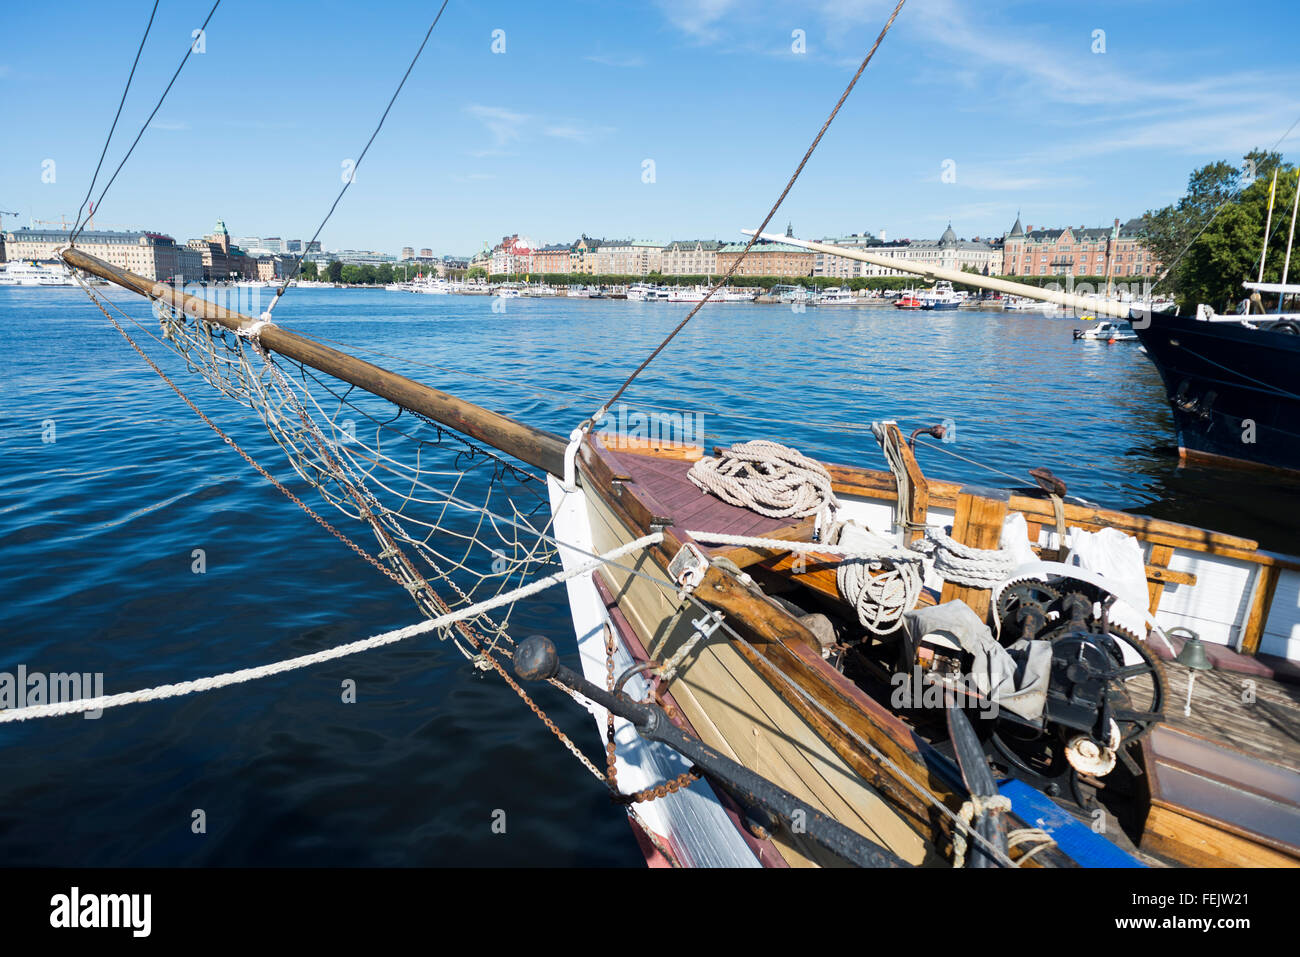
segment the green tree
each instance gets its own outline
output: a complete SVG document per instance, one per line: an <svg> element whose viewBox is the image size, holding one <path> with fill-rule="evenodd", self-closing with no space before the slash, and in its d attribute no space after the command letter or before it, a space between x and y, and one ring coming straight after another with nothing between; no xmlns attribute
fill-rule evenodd
<svg viewBox="0 0 1300 957"><path fill-rule="evenodd" d="M310 261L304 261L300 269L300 278L304 280L313 281L318 278L318 272L317 263Z"/></svg>
<svg viewBox="0 0 1300 957"><path fill-rule="evenodd" d="M467 275L467 280L486 279L487 277L487 271L481 267L474 267L468 270Z"/></svg>
<svg viewBox="0 0 1300 957"><path fill-rule="evenodd" d="M1202 301L1223 310L1241 296L1241 282L1256 278L1273 171L1279 171L1273 218L1273 236L1286 233L1295 186L1294 167L1282 164L1278 153L1255 150L1246 154L1240 167L1221 160L1196 169L1189 178L1187 193L1175 204L1147 212L1142 241L1170 273L1159 289L1177 296L1181 311L1186 312ZM1265 276L1266 281L1280 280L1281 256L1275 256Z"/></svg>
<svg viewBox="0 0 1300 957"><path fill-rule="evenodd" d="M343 264L336 260L330 262L327 268L327 274L328 280L332 283L337 283L342 282Z"/></svg>

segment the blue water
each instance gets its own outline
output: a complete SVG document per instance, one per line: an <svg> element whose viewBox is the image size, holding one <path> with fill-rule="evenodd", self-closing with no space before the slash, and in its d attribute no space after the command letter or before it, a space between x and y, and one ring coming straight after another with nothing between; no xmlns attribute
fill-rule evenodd
<svg viewBox="0 0 1300 957"><path fill-rule="evenodd" d="M248 685L81 717L0 726L6 773L0 777L0 861L12 865L405 865L452 864L639 865L642 861L623 813L498 678L480 676L452 647L427 638ZM322 530L216 437L136 355L78 289L0 289L0 610L4 640L0 672L103 672L106 693L192 678L317 650L415 621L409 598ZM1269 496L1296 494L1247 484L1239 475L1176 469L1171 422L1157 375L1135 346L1073 342L1070 321L966 312L917 315L857 306L795 313L781 306L725 305L705 309L627 394L629 406L698 412L710 443L768 436L831 460L882 465L866 425L887 416L909 428L950 420L958 440L918 456L931 476L989 484L1009 481L948 452L1016 475L1044 464L1089 499L1252 535L1271 547L1295 550L1296 529L1270 519ZM687 311L684 305L615 301L513 300L498 314L487 297L431 297L376 291L299 289L277 305L276 320L445 390L563 434L589 414ZM295 476L252 414L217 396L173 357L154 349L162 366L245 448L314 506L326 506ZM519 608L511 631L547 634L566 648L573 639L559 590ZM601 743L587 714L544 688L538 700L599 765ZM144 302L113 292L127 313L149 322ZM206 551L206 574L192 572L192 551ZM358 702L343 704L340 687L355 680ZM492 830L496 810L506 812L504 835ZM206 833L194 833L195 810L204 812ZM360 541L364 531L328 513Z"/></svg>

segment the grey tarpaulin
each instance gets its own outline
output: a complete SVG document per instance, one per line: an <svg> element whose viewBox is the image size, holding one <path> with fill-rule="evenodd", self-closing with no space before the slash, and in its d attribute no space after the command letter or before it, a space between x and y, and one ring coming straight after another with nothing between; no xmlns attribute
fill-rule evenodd
<svg viewBox="0 0 1300 957"><path fill-rule="evenodd" d="M1041 718L1050 674L1051 644L1045 641L1020 641L1010 647L1018 652L1025 652L1014 657L993 638L990 630L968 605L957 600L940 605L915 609L904 614L904 627L907 637L908 661L914 661L917 647L928 634L955 643L975 658L969 672L975 690L1004 708L1028 720L1036 721Z"/></svg>

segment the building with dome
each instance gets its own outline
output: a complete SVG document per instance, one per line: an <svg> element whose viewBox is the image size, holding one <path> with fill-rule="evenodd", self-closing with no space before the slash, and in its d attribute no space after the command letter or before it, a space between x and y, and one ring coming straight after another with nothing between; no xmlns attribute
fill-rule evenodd
<svg viewBox="0 0 1300 957"><path fill-rule="evenodd" d="M937 240L922 240L902 239L887 241L868 232L821 239L823 244L855 248L887 258L985 275L996 275L1002 272L1002 240L960 239L950 223ZM814 275L845 278L913 275L904 271L818 252Z"/></svg>

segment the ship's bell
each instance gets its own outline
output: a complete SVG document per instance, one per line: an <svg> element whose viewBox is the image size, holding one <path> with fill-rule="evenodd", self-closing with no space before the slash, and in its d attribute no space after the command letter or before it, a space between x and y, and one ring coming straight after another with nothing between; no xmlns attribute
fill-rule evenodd
<svg viewBox="0 0 1300 957"><path fill-rule="evenodd" d="M1175 660L1180 664L1194 671L1212 670L1213 666L1210 662L1203 642L1195 633L1182 629L1187 635L1184 645Z"/></svg>

